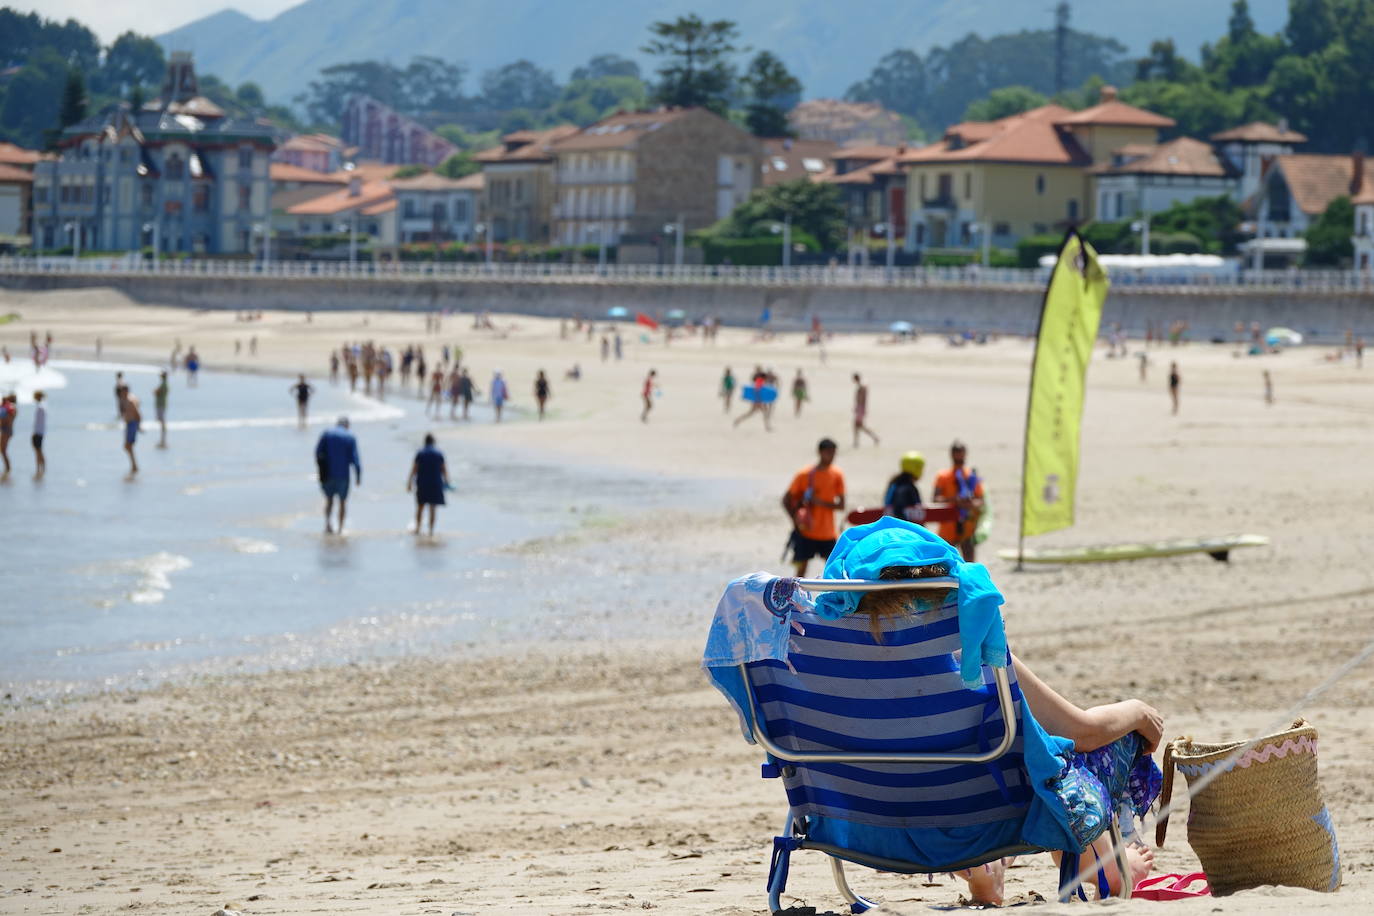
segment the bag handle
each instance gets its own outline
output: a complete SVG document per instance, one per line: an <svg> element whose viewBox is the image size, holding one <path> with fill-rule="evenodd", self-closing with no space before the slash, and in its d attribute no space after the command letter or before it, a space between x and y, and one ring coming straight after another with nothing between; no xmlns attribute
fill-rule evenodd
<svg viewBox="0 0 1374 916"><path fill-rule="evenodd" d="M1166 745L1161 768L1163 772L1163 786L1158 800L1160 815L1157 819L1156 828L1156 843L1157 847L1163 847L1167 831L1169 816L1168 806L1171 799L1175 774L1174 749L1177 742L1184 739L1176 739Z"/></svg>

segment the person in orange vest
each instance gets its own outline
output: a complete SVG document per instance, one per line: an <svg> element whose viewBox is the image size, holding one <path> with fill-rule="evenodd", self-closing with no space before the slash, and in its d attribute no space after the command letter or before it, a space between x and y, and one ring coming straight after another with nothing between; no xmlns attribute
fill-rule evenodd
<svg viewBox="0 0 1374 916"><path fill-rule="evenodd" d="M960 551L966 562L975 562L975 534L984 503L984 489L976 471L966 468L967 448L963 442L956 440L951 445L951 467L941 471L936 475L933 487L933 501L956 504L960 509L958 520L938 523L937 534Z"/></svg>
<svg viewBox="0 0 1374 916"><path fill-rule="evenodd" d="M782 499L782 505L792 522L793 530L788 543L793 551L793 560L798 576L804 576L809 560L818 556L824 565L839 536L834 513L845 509L845 483L843 473L833 464L838 445L827 437L818 443L818 462L797 472Z"/></svg>

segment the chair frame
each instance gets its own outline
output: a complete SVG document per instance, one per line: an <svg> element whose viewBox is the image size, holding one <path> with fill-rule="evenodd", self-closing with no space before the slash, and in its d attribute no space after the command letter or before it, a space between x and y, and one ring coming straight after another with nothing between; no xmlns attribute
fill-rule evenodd
<svg viewBox="0 0 1374 916"><path fill-rule="evenodd" d="M746 714L751 735L770 757L788 763L970 764L991 762L1010 752L1017 736L1018 726L1007 667L991 668L1004 728L1003 740L990 751L974 754L952 752L898 753L826 751L792 751L778 745L765 730L746 663L738 666L747 702ZM878 904L853 892L842 868L845 860L877 870L906 874L922 874L958 871L995 861L1006 856L1050 851L1032 846L1020 845L991 851L972 860L935 866L873 856L807 840L802 828L804 820L789 808L781 837L793 840L797 849L812 849L828 855L835 886L854 914L862 913ZM946 590L958 587L957 579L949 577L909 580L797 579L797 586L810 591L859 592L898 590ZM1121 879L1121 898L1131 897L1130 871L1115 811L1109 828L1114 857ZM770 913L780 913L784 870L778 868L768 887ZM1059 888L1059 900L1066 903L1075 889L1071 886Z"/></svg>

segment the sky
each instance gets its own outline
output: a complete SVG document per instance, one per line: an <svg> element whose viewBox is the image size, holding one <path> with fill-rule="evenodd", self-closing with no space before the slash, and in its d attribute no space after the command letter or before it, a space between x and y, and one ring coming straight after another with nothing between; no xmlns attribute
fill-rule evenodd
<svg viewBox="0 0 1374 916"><path fill-rule="evenodd" d="M298 4L303 0L184 0L172 4L164 0L47 0L40 4L25 2L10 3L14 9L37 12L45 18L63 21L73 17L95 31L102 43L108 44L121 33L132 30L140 34L155 36L231 6L243 13L257 19L269 19L281 11Z"/></svg>

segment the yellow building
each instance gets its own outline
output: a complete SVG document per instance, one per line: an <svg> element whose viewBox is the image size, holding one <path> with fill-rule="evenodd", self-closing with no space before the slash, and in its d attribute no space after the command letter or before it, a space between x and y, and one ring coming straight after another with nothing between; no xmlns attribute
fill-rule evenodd
<svg viewBox="0 0 1374 916"><path fill-rule="evenodd" d="M940 142L907 153L898 160L907 170L907 249L912 251L979 246L986 241L994 247L1009 247L1024 235L1060 231L1093 218L1093 166L1111 163L1115 151L1134 144L1156 144L1159 130L1175 125L1171 119L1119 102L1113 87L1104 87L1099 105L1077 112L1051 104L992 122L964 122L950 127Z"/></svg>

